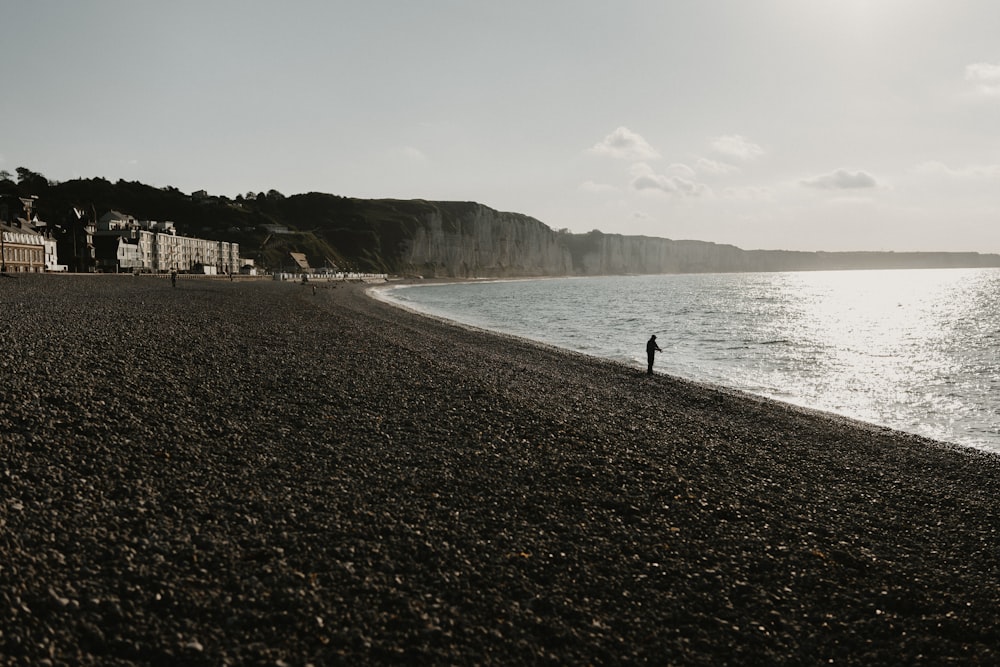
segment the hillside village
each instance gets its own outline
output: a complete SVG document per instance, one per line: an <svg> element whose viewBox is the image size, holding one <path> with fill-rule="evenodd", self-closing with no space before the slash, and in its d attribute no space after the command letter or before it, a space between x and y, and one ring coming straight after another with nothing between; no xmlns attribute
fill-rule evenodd
<svg viewBox="0 0 1000 667"><path fill-rule="evenodd" d="M241 259L238 243L203 239L178 234L174 223L135 219L131 215L112 210L96 218L96 212L73 208L63 223L53 224L39 218L35 211L37 197L5 197L0 202L0 272L8 273L73 272L140 273L159 274L174 272L196 273L208 275L229 275L253 272L253 261Z"/></svg>

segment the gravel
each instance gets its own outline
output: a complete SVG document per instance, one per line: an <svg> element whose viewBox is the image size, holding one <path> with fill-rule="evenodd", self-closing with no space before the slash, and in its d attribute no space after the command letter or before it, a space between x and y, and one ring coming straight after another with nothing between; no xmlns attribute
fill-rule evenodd
<svg viewBox="0 0 1000 667"><path fill-rule="evenodd" d="M740 394L415 315L370 298L360 286L179 278L176 289L160 278L113 276L5 276L0 279L0 665L644 664L999 664L1000 477L997 457Z"/></svg>

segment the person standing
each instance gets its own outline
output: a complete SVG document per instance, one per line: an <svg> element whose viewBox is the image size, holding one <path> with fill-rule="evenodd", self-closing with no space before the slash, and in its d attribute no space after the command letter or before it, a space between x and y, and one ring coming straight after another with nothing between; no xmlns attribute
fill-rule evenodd
<svg viewBox="0 0 1000 667"><path fill-rule="evenodd" d="M656 341L656 336L653 334L647 343L646 347L648 363L648 368L647 373L651 375L653 372L653 368L655 353L662 350L658 345Z"/></svg>

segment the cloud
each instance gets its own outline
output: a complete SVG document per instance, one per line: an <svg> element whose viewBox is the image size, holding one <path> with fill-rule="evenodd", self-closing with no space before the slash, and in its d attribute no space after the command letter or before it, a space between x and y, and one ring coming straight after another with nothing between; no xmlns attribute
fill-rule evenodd
<svg viewBox="0 0 1000 667"><path fill-rule="evenodd" d="M942 176L950 179L971 181L976 180L1000 180L1000 165L970 165L960 168L953 168L941 162L933 161L928 161L916 165L912 171L919 174L928 174L934 176Z"/></svg>
<svg viewBox="0 0 1000 667"><path fill-rule="evenodd" d="M586 192L597 193L599 194L604 193L611 193L618 192L619 188L613 185L595 182L591 180L589 180L579 185L579 190Z"/></svg>
<svg viewBox="0 0 1000 667"><path fill-rule="evenodd" d="M771 188L759 186L745 186L743 187L734 187L726 188L723 192L723 196L729 199L749 201L774 201L774 192Z"/></svg>
<svg viewBox="0 0 1000 667"><path fill-rule="evenodd" d="M748 140L740 135L724 135L718 137L711 142L712 148L719 153L745 161L754 159L763 155L765 151L762 147Z"/></svg>
<svg viewBox="0 0 1000 667"><path fill-rule="evenodd" d="M965 69L965 79L975 84L978 91L986 95L993 96L1000 96L1000 64L994 64L981 62L967 65Z"/></svg>
<svg viewBox="0 0 1000 667"><path fill-rule="evenodd" d="M718 175L722 175L741 171L740 168L730 164L713 160L706 158L699 158L696 163L697 170L703 173Z"/></svg>
<svg viewBox="0 0 1000 667"><path fill-rule="evenodd" d="M690 180L696 178L696 173L694 169L682 163L672 163L665 172L673 176Z"/></svg>
<svg viewBox="0 0 1000 667"><path fill-rule="evenodd" d="M428 158L420 149L412 146L404 146L399 149L399 153L406 159L413 162L422 163L427 162Z"/></svg>
<svg viewBox="0 0 1000 667"><path fill-rule="evenodd" d="M633 164L631 171L633 178L631 184L632 189L639 191L657 191L672 195L690 197L696 197L711 194L711 190L705 185L676 174L682 171L681 166L693 176L693 171L684 165L671 165L670 170L674 174L662 173L656 173L648 164L642 163Z"/></svg>
<svg viewBox="0 0 1000 667"><path fill-rule="evenodd" d="M799 181L803 186L821 189L850 189L873 188L878 186L876 179L869 173L862 171L853 172L843 169L838 169L832 172Z"/></svg>
<svg viewBox="0 0 1000 667"><path fill-rule="evenodd" d="M636 160L658 159L662 156L640 135L623 126L618 128L588 150L590 153L619 159Z"/></svg>

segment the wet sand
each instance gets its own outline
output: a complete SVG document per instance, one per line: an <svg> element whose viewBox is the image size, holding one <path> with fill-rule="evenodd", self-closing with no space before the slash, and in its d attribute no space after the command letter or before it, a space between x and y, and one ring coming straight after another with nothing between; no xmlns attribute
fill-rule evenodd
<svg viewBox="0 0 1000 667"><path fill-rule="evenodd" d="M174 289L166 279L110 276L0 277L0 664L704 664L997 664L1000 658L996 609L1000 608L1000 468L997 457L689 382L408 313L366 296L361 287L181 278Z"/></svg>

